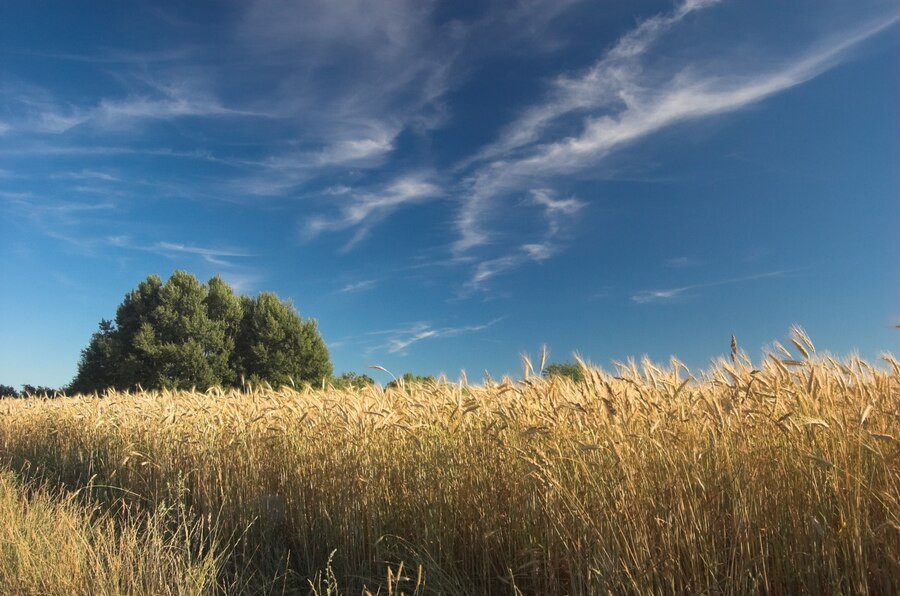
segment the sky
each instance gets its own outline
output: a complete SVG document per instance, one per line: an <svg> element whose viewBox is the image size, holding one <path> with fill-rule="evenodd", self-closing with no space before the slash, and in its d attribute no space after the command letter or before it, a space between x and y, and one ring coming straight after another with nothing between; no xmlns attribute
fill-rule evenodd
<svg viewBox="0 0 900 596"><path fill-rule="evenodd" d="M633 356L665 363L673 354L695 369L728 352L731 334L753 359L800 324L820 350L875 359L883 351L900 352L900 10L894 0L685 0L524 0L514 1L331 0L116 1L10 0L0 8L0 384L62 386L74 377L80 353L102 318L113 318L117 304L146 276L184 269L205 281L218 273L242 294L274 291L319 325L337 372L352 371L390 380L381 370L482 378L522 374L521 354L537 355L546 343L551 361L571 360L574 353L604 368Z"/></svg>

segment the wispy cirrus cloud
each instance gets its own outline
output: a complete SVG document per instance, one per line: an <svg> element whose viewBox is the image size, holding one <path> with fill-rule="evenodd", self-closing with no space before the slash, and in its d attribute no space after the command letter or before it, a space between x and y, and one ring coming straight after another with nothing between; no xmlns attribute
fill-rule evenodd
<svg viewBox="0 0 900 596"><path fill-rule="evenodd" d="M50 179L88 180L100 180L106 182L120 182L122 178L110 172L85 168L79 171L62 172L50 175Z"/></svg>
<svg viewBox="0 0 900 596"><path fill-rule="evenodd" d="M82 125L90 125L98 129L116 129L128 126L135 122L150 120L167 120L189 117L213 118L218 117L270 117L266 114L229 107L213 96L196 90L178 81L167 85L154 85L152 89L143 89L138 92L131 92L124 98L101 98L95 105L79 106L57 101L44 91L37 97L29 95L29 89L5 90L15 94L15 100L24 107L20 126L23 132L62 134Z"/></svg>
<svg viewBox="0 0 900 596"><path fill-rule="evenodd" d="M303 226L304 237L311 238L325 231L332 231L356 228L356 233L347 246L351 247L365 237L371 227L404 205L419 203L443 195L442 189L430 180L427 174L407 174L399 177L378 190L359 192L346 188L340 188L334 193L335 199L341 201L340 214L334 217L316 216L308 219Z"/></svg>
<svg viewBox="0 0 900 596"><path fill-rule="evenodd" d="M670 13L645 19L618 40L591 68L581 74L558 76L543 101L523 111L496 140L457 166L468 173L463 184L461 206L456 217L457 239L452 248L457 256L492 243L494 236L490 226L495 214L512 208L510 198L537 186L551 187L564 177L587 172L618 150L676 124L736 111L809 81L840 62L860 43L895 24L900 16L896 12L814 42L790 56L778 60L736 56L706 60L670 58L661 63L650 59L653 47L695 13L716 6L716 0L695 0L682 3ZM517 247L514 252L480 261L471 280L476 284L530 261ZM549 221L553 212L549 209L544 215ZM578 132L559 135L575 127Z"/></svg>
<svg viewBox="0 0 900 596"><path fill-rule="evenodd" d="M130 236L123 235L105 237L105 244L123 249L147 252L171 258L183 255L191 255L196 256L211 264L221 266L230 266L234 264L227 259L255 257L255 253L233 248L215 248L164 241L147 244L134 241Z"/></svg>
<svg viewBox="0 0 900 596"><path fill-rule="evenodd" d="M168 242L158 242L146 248L148 250L158 252L162 254L190 254L199 256L210 263L218 265L225 265L230 264L223 259L230 258L245 258L255 256L251 253L242 250L209 248Z"/></svg>
<svg viewBox="0 0 900 596"><path fill-rule="evenodd" d="M369 279L371 280L363 280L356 282L350 282L334 292L336 294L343 294L364 292L375 288L378 284L378 280Z"/></svg>
<svg viewBox="0 0 900 596"><path fill-rule="evenodd" d="M774 278L784 278L790 271L772 271L753 275L710 282L695 284L673 288L653 290L644 290L634 293L631 297L632 301L638 304L644 304L670 301L684 296L688 291L706 288L729 285Z"/></svg>
<svg viewBox="0 0 900 596"><path fill-rule="evenodd" d="M597 61L587 72L579 76L563 75L555 80L545 102L530 107L504 129L498 140L490 144L471 157L470 161L488 160L507 155L515 150L539 141L547 128L562 116L575 112L608 107L620 102L623 89L629 86L630 81L636 74L636 63L654 44L659 38L690 14L718 3L721 0L689 0L676 7L672 13L652 16L641 21L631 30L618 39L602 58Z"/></svg>
<svg viewBox="0 0 900 596"><path fill-rule="evenodd" d="M687 256L678 256L669 258L664 261L664 265L668 268L679 269L695 267L701 264L701 260Z"/></svg>
<svg viewBox="0 0 900 596"><path fill-rule="evenodd" d="M531 190L529 204L543 208L542 218L545 228L542 236L534 241L519 244L513 251L499 257L482 260L477 263L467 283L463 285L461 295L466 296L476 291L483 289L486 282L498 275L512 270L528 262L541 262L555 255L561 248L559 237L565 223L585 207L586 203L573 196L565 199L556 199L554 190L542 188Z"/></svg>
<svg viewBox="0 0 900 596"><path fill-rule="evenodd" d="M328 1L252 0L228 8L216 36L177 48L144 52L102 50L93 55L60 52L55 58L94 66L105 82L68 95L52 80L43 87L7 81L0 90L4 116L0 133L16 140L0 149L0 155L17 159L58 158L49 179L93 180L80 189L100 195L102 184L136 180L127 167L155 159L153 188L168 198L241 201L250 205L270 199L290 199L304 239L331 233L348 234L345 250L355 247L378 224L407 206L440 198L455 208L450 226L456 231L444 261L461 270L464 295L485 289L502 274L561 255L572 238L569 233L596 197L576 184L610 162L613 155L669 127L741 110L810 80L845 59L863 41L897 22L896 12L871 20L832 22L771 52L748 31L740 52L714 35L686 35L698 22L720 9L718 0L685 0L663 13L641 19L588 60L578 55L579 69L540 73L545 89L528 105L509 104L515 115L482 145L476 136L459 135L458 149L431 159L437 131L455 124L454 92L493 59L516 48L553 53L570 41L554 34L551 23L568 10L578 9L579 1L532 0L490 3L478 10L457 12L437 3L402 0L388 8L377 0ZM189 167L173 168L171 162L205 167L204 176L184 175ZM177 26L185 31L204 26L185 13ZM104 159L121 158L114 171L105 169ZM114 188L101 193L112 202Z"/></svg>
<svg viewBox="0 0 900 596"><path fill-rule="evenodd" d="M435 327L430 323L420 322L405 328L387 331L392 336L383 347L390 353L402 352L415 343L428 339L452 337L480 332L502 321L504 317L500 317L483 324L452 327Z"/></svg>
<svg viewBox="0 0 900 596"><path fill-rule="evenodd" d="M95 201L63 200L54 197L28 191L0 191L0 199L5 217L17 217L29 221L37 231L47 236L81 248L89 248L97 243L94 239L74 231L86 225L96 225L97 220L103 220L116 211L117 206L114 202L106 200Z"/></svg>

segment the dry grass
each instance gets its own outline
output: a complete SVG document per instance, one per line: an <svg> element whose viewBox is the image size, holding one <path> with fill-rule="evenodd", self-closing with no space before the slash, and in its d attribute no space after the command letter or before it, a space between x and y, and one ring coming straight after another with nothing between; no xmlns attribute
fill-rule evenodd
<svg viewBox="0 0 900 596"><path fill-rule="evenodd" d="M92 499L119 507L154 509L165 503L177 503L195 520L219 519L213 526L220 536L236 536L218 581L238 582L242 591L512 594L516 593L899 593L900 581L900 364L888 356L885 370L855 358L843 361L817 355L810 341L799 331L795 338L796 358L782 348L755 368L740 351L694 379L683 365L624 364L613 374L590 368L583 383L534 376L478 386L444 382L390 390L274 390L147 393L0 402L0 456L21 475L60 481L72 489L88 487Z"/></svg>
<svg viewBox="0 0 900 596"><path fill-rule="evenodd" d="M198 554L192 545L191 521L184 523L180 532L171 532L167 526L178 519L171 510L159 509L151 515L143 515L126 523L81 502L75 494L61 495L31 486L24 487L7 471L0 474L0 590L5 595L56 595L115 596L121 594L192 595L215 594L222 561L210 552Z"/></svg>

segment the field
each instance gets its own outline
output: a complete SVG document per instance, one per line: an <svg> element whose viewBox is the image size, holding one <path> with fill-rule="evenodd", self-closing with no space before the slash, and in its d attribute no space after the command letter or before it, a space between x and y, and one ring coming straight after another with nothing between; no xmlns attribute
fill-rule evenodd
<svg viewBox="0 0 900 596"><path fill-rule="evenodd" d="M611 373L585 366L583 382L537 376L527 360L524 378L473 385L463 381L352 390L248 388L242 391L110 393L106 395L0 401L0 549L0 592L7 594L223 593L410 594L900 593L900 364L888 355L877 367L857 358L841 360L816 354L811 342L799 332L790 351L780 347L755 366L741 353L693 375L676 359L666 366L626 363Z"/></svg>

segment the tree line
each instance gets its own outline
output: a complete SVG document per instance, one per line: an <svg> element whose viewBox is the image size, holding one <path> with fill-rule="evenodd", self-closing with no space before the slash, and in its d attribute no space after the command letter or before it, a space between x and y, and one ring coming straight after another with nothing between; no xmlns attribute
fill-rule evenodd
<svg viewBox="0 0 900 596"><path fill-rule="evenodd" d="M63 389L23 385L21 393L8 385L0 385L0 397L89 393L101 393L108 389L207 389L214 386L229 387L268 384L274 387L328 383L337 388L360 387L375 384L371 377L350 372L334 378L330 355L314 319L303 319L291 303L270 292L264 292L255 297L237 294L219 275L202 284L191 273L176 270L164 284L158 275L150 275L124 297L112 320L103 319L80 356L76 377ZM582 371L578 364L550 364L543 372L545 376L565 376L581 381ZM435 380L430 376L424 377L407 373L387 384L387 388Z"/></svg>

